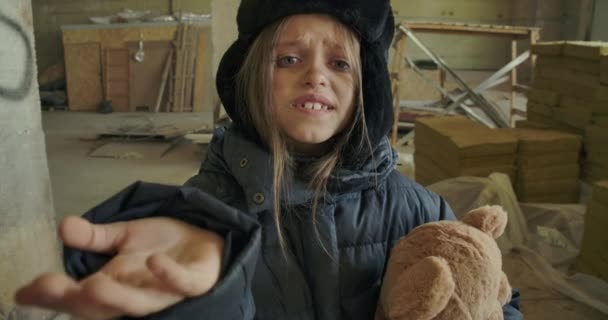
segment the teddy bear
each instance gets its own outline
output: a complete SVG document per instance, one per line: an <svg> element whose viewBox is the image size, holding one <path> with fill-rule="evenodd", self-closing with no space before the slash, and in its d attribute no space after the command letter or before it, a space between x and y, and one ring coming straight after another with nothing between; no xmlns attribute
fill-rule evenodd
<svg viewBox="0 0 608 320"><path fill-rule="evenodd" d="M495 240L504 232L507 222L507 213L499 206L485 206L470 211L459 221L440 221L421 225L399 240L392 249L379 299L375 320L420 320L424 319L443 320L488 320L503 319L502 306L510 301L511 288L506 275L502 270L502 256Z"/></svg>

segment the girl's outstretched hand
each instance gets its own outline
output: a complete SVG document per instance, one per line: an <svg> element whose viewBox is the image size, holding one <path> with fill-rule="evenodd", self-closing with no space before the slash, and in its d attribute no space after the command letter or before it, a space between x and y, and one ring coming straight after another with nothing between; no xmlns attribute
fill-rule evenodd
<svg viewBox="0 0 608 320"><path fill-rule="evenodd" d="M218 280L221 269L224 240L219 235L170 218L149 218L103 225L94 225L79 217L69 216L62 221L59 228L60 235L66 246L88 251L115 255L102 269L77 282L63 273L45 273L16 292L16 303L35 306L72 314L87 319L109 319L124 315L142 316L162 310L186 298L201 295L210 290Z"/></svg>

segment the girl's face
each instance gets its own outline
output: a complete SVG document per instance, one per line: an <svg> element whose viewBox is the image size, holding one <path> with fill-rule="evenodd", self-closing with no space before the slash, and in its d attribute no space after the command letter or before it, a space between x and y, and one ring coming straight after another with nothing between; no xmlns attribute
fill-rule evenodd
<svg viewBox="0 0 608 320"><path fill-rule="evenodd" d="M272 97L277 121L280 128L287 136L291 147L300 152L318 152L323 150L325 142L345 128L353 119L355 99L355 74L352 69L354 65L353 57L359 58L359 47L355 48L355 52L348 52L349 48L345 47L344 30L334 19L324 15L309 14L292 16L287 22L278 37L274 52L274 62L272 86Z"/></svg>

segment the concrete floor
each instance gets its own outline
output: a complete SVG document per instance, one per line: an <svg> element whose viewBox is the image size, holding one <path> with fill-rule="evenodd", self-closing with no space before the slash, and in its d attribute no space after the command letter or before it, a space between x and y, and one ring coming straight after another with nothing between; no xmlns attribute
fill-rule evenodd
<svg viewBox="0 0 608 320"><path fill-rule="evenodd" d="M110 159L90 157L86 155L96 144L91 140L98 133L122 126L149 124L156 126L163 126L170 123L191 126L210 123L210 115L194 116L187 114L159 114L137 113L103 115L87 113L55 112L43 112L43 124L46 135L50 174L52 183L56 212L58 219L66 215L80 214L137 180L173 184L180 184L196 173L202 157L201 147L187 142L179 145L161 159ZM504 268L513 286L521 290L522 296L522 309L526 319L551 319L555 320L578 319L584 320L599 319L608 319L608 316L573 300L547 287L534 276L527 265L515 252L505 257Z"/></svg>
<svg viewBox="0 0 608 320"><path fill-rule="evenodd" d="M58 219L66 215L81 214L137 180L171 184L181 184L196 173L202 160L201 148L197 145L185 142L178 145L161 158L127 159L95 158L86 155L97 145L93 139L99 133L111 131L122 127L147 126L151 124L160 128L170 123L178 123L182 126L196 127L209 123L210 117L204 114L196 117L186 114L117 113L105 115L91 113L57 112L43 112L43 125L46 135L48 159L56 213Z"/></svg>

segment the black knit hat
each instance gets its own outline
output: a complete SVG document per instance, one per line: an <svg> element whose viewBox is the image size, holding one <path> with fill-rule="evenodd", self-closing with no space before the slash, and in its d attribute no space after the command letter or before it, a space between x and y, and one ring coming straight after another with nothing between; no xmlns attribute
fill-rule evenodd
<svg viewBox="0 0 608 320"><path fill-rule="evenodd" d="M248 117L242 117L237 106L236 83L236 75L245 59L248 50L259 33L267 26L281 18L296 14L316 13L331 15L352 29L359 37L361 44L362 86L365 118L366 117L368 132L372 145L376 145L388 132L392 125L393 115L390 80L387 66L388 52L394 33L394 20L389 0L242 0L238 11L237 20L239 34L238 38L226 52L220 63L216 79L218 93L227 112L235 124L249 136L258 137L257 132Z"/></svg>

